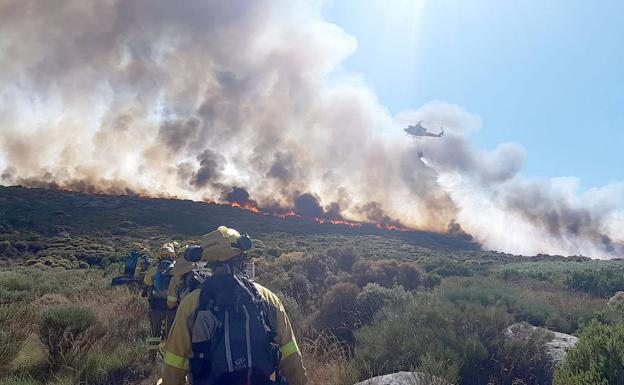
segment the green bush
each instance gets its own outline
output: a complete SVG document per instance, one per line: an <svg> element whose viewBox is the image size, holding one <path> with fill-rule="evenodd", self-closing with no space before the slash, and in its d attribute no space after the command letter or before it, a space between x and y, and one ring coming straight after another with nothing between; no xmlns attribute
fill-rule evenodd
<svg viewBox="0 0 624 385"><path fill-rule="evenodd" d="M352 338L352 332L359 320L357 315L356 298L360 291L359 287L351 283L342 282L333 286L327 291L323 297L315 323L319 329L331 329L336 336L349 342Z"/></svg>
<svg viewBox="0 0 624 385"><path fill-rule="evenodd" d="M362 259L355 263L352 268L352 274L354 279L357 284L363 287L368 283L375 283L385 287L392 287L396 282L396 278L398 274L398 262L394 260L385 260L371 261Z"/></svg>
<svg viewBox="0 0 624 385"><path fill-rule="evenodd" d="M439 274L435 273L431 273L426 275L424 283L425 287L429 288L433 288L441 284L442 278Z"/></svg>
<svg viewBox="0 0 624 385"><path fill-rule="evenodd" d="M507 338L495 346L493 356L489 363L496 385L537 384L543 385L552 383L552 362L547 350L546 343L553 339L553 334L545 329L532 327L526 324L514 325L512 338Z"/></svg>
<svg viewBox="0 0 624 385"><path fill-rule="evenodd" d="M502 282L496 279L474 277L476 278L455 278L447 279L441 287L441 294L446 298L455 303L467 303L500 307L509 313L514 314L517 321L525 321L535 326L543 326L566 333L572 333L583 323L587 322L594 317L595 313L604 306L604 301L589 297L580 293L572 293L540 282L537 287L532 287L526 283L522 284Z"/></svg>
<svg viewBox="0 0 624 385"><path fill-rule="evenodd" d="M564 281L565 285L570 289L582 291L603 297L608 297L612 295L623 287L624 287L624 275L621 270L619 271L608 268L603 268L601 269L586 269L575 271L568 277Z"/></svg>
<svg viewBox="0 0 624 385"><path fill-rule="evenodd" d="M590 384L607 385L624 385L624 323L613 325L607 325L594 322L583 330L576 346L569 351L565 361L555 372L553 385L586 385Z"/></svg>
<svg viewBox="0 0 624 385"><path fill-rule="evenodd" d="M353 266L357 261L361 259L359 252L352 246L347 246L340 248L331 248L327 250L327 255L335 259L338 267L342 270L347 272L351 272Z"/></svg>
<svg viewBox="0 0 624 385"><path fill-rule="evenodd" d="M0 330L0 369L7 366L17 355L21 348L22 344L26 337L26 333L15 332L11 330Z"/></svg>
<svg viewBox="0 0 624 385"><path fill-rule="evenodd" d="M71 350L77 348L76 344L81 334L85 332L88 328L95 324L97 319L93 310L78 305L70 304L65 304L47 308L41 312L39 324L39 334L43 343L47 348L53 362L57 363L67 359L67 355Z"/></svg>
<svg viewBox="0 0 624 385"><path fill-rule="evenodd" d="M33 282L17 272L7 271L0 274L0 287L2 287L9 291L28 291L32 290L33 286Z"/></svg>
<svg viewBox="0 0 624 385"><path fill-rule="evenodd" d="M461 367L462 384L475 384L489 375L482 369L490 356L491 345L502 339L505 327L510 324L512 318L500 309L475 305L457 305L428 296L416 298L413 302L396 306L386 307L372 325L364 327L356 333L356 355L357 359L370 365L374 372L388 373L403 370L409 370L423 364L423 359L428 355L439 361L447 362L453 366Z"/></svg>
<svg viewBox="0 0 624 385"><path fill-rule="evenodd" d="M415 262L401 262L398 266L397 282L406 289L411 290L416 289L420 286L421 282L422 273Z"/></svg>
<svg viewBox="0 0 624 385"><path fill-rule="evenodd" d="M469 276L473 275L473 271L465 264L461 262L448 258L439 258L435 259L431 259L427 260L424 264L424 268L426 272L431 273L436 273L442 277L455 276Z"/></svg>
<svg viewBox="0 0 624 385"><path fill-rule="evenodd" d="M33 333L26 338L22 343L20 351L10 364L11 373L28 375L34 377L40 378L47 375L50 371L48 354L45 347L40 341L38 337Z"/></svg>
<svg viewBox="0 0 624 385"><path fill-rule="evenodd" d="M400 287L386 288L374 283L368 283L356 297L356 302L357 314L360 322L365 325L371 323L376 313L385 306L391 304L399 304L409 301L409 293Z"/></svg>

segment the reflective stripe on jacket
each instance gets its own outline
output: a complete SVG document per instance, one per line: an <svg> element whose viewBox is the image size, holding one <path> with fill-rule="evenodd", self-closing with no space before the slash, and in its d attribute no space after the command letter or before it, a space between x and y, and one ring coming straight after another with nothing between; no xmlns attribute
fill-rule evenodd
<svg viewBox="0 0 624 385"><path fill-rule="evenodd" d="M183 299L178 307L175 319L167 340L165 347L163 374L163 385L185 385L185 377L188 371L189 359L191 352L191 334L189 330L188 321L197 307L199 302L200 289L197 289ZM305 385L307 381L307 375L302 362L302 357L298 347L292 326L281 302L273 293L259 284L255 283L256 288L262 297L269 302L270 308L274 312L271 316L277 329L277 336L276 341L279 345L282 356L279 369L281 375L285 376L289 385Z"/></svg>

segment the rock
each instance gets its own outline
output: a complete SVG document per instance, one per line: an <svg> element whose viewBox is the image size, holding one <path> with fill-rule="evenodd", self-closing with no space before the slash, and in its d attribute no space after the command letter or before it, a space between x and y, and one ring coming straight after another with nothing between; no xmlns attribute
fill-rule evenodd
<svg viewBox="0 0 624 385"><path fill-rule="evenodd" d="M608 301L608 306L613 307L624 301L624 291L617 291Z"/></svg>
<svg viewBox="0 0 624 385"><path fill-rule="evenodd" d="M563 362L569 349L574 347L578 341L578 337L563 333L553 331L543 328L538 328L544 330L552 334L552 340L546 343L546 350L551 359L552 366L554 367ZM524 338L524 337L528 331L539 329L535 326L524 323L517 323L508 327L505 333L508 338Z"/></svg>
<svg viewBox="0 0 624 385"><path fill-rule="evenodd" d="M420 372L408 372L403 371L395 373L389 374L376 377L360 382L354 385L453 385L448 382L438 377Z"/></svg>

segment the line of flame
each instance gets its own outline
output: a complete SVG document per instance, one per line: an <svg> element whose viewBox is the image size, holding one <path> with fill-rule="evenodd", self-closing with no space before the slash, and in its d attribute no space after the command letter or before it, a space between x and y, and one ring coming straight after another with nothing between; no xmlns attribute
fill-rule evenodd
<svg viewBox="0 0 624 385"><path fill-rule="evenodd" d="M228 204L231 207L249 211L266 216L273 216L283 218L295 217L300 218L305 218L292 210L292 209L282 213L264 211L252 202L232 202ZM354 221L322 218L318 217L310 218L310 219L320 224L325 224L340 225L355 228L359 228L365 225L373 225L373 223L361 222ZM390 224L374 223L375 227L380 230L403 232L414 230L400 225Z"/></svg>

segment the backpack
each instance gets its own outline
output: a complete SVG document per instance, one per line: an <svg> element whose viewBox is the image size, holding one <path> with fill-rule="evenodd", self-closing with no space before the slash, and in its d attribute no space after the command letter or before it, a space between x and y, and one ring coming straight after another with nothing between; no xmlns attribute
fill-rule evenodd
<svg viewBox="0 0 624 385"><path fill-rule="evenodd" d="M269 304L258 292L250 279L241 274L219 274L206 278L202 285L198 307L194 315L191 327L192 354L188 363L193 385L266 385L274 383L270 380L272 374L279 378L278 368L281 356L276 340L276 332L269 316Z"/></svg>
<svg viewBox="0 0 624 385"><path fill-rule="evenodd" d="M133 250L129 252L124 261L124 276L131 277L133 277L135 272L136 267L139 259L142 255L142 254L136 251Z"/></svg>
<svg viewBox="0 0 624 385"><path fill-rule="evenodd" d="M140 267L139 265L140 271L141 273L145 273L149 268L151 264L152 261L151 260L148 256L144 255L143 254L140 258Z"/></svg>
<svg viewBox="0 0 624 385"><path fill-rule="evenodd" d="M157 266L157 270L154 279L154 286L153 293L157 296L161 297L166 298L168 288L170 282L172 278L173 261L166 259L160 261Z"/></svg>
<svg viewBox="0 0 624 385"><path fill-rule="evenodd" d="M159 262L154 277L153 285L149 299L151 309L156 310L169 310L166 301L169 284L172 278L173 261L166 259Z"/></svg>
<svg viewBox="0 0 624 385"><path fill-rule="evenodd" d="M204 267L197 267L188 272L182 276L181 281L176 294L179 302L187 295L197 289L201 287L203 283L211 274L210 270Z"/></svg>

